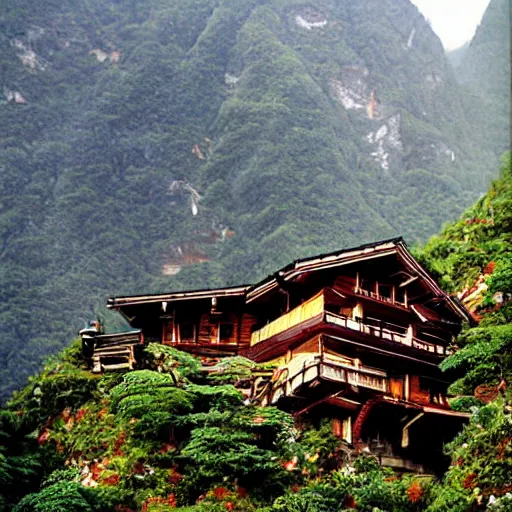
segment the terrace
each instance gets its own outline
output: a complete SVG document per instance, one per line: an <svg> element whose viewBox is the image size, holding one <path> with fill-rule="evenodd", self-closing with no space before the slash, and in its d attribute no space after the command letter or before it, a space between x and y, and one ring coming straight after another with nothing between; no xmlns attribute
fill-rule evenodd
<svg viewBox="0 0 512 512"><path fill-rule="evenodd" d="M354 333L358 333L364 337L370 336L386 342L390 342L420 350L441 356L446 354L446 347L441 344L437 344L422 340L411 335L411 330L407 327L396 325L374 318L361 318L335 313L334 311L343 307L343 297L333 289L325 288L319 294L252 333L250 345L252 347L272 338L281 338L288 333L291 335L305 328L312 329L316 326L338 327Z"/></svg>
<svg viewBox="0 0 512 512"><path fill-rule="evenodd" d="M306 354L294 358L283 368L281 368L271 394L270 403L276 403L280 398L293 395L299 388L312 382L316 379L366 388L386 394L390 392L390 386L386 372L378 369L361 366L355 366L341 362L325 354Z"/></svg>

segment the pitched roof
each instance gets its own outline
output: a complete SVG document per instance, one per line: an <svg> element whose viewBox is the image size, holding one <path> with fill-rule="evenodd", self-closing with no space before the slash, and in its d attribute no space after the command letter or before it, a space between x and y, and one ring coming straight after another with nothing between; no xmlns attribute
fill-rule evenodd
<svg viewBox="0 0 512 512"><path fill-rule="evenodd" d="M123 306L142 304L211 298L216 297L243 297L249 303L271 291L278 288L283 281L292 281L305 272L310 272L343 266L358 261L370 260L395 254L410 272L421 279L435 297L445 301L447 305L457 316L470 323L474 322L470 314L458 300L445 293L430 274L414 259L402 237L397 237L367 244L296 260L256 284L222 288L174 292L160 294L142 295L110 298L106 306L111 309L118 309Z"/></svg>
<svg viewBox="0 0 512 512"><path fill-rule="evenodd" d="M279 281L291 281L302 273L346 265L355 261L360 261L390 255L396 252L396 246L400 243L405 244L402 238L400 237L377 242L366 244L356 247L296 260L289 264L255 285L247 292L247 301L249 302L271 290L271 289L279 287Z"/></svg>

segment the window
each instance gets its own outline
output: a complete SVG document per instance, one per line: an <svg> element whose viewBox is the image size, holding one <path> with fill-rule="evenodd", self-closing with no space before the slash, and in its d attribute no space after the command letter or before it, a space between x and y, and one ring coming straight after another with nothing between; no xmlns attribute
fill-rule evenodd
<svg viewBox="0 0 512 512"><path fill-rule="evenodd" d="M368 292L373 292L375 288L375 284L369 280L367 279L362 279L361 281L360 288Z"/></svg>
<svg viewBox="0 0 512 512"><path fill-rule="evenodd" d="M379 282L379 295L384 298L389 299L393 298L392 297L392 288L390 285L384 284L380 284Z"/></svg>
<svg viewBox="0 0 512 512"><path fill-rule="evenodd" d="M172 320L165 323L164 324L164 342L168 343L173 342L173 338L174 324Z"/></svg>
<svg viewBox="0 0 512 512"><path fill-rule="evenodd" d="M404 304L405 302L405 289L400 287L397 287L395 293L395 302L400 302L398 303Z"/></svg>
<svg viewBox="0 0 512 512"><path fill-rule="evenodd" d="M219 341L222 342L227 342L232 341L233 336L234 332L234 328L233 324L229 323L222 323L220 324L219 325Z"/></svg>
<svg viewBox="0 0 512 512"><path fill-rule="evenodd" d="M195 342L195 324L189 323L184 323L179 325L180 340L178 341L186 343L191 343Z"/></svg>

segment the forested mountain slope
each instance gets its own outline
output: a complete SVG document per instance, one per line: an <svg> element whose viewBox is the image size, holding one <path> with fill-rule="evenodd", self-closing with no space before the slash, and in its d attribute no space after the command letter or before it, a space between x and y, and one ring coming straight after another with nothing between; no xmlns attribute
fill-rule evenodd
<svg viewBox="0 0 512 512"><path fill-rule="evenodd" d="M173 512L302 512L392 511L397 512L507 512L512 505L510 477L512 470L511 324L512 318L512 171L508 155L499 178L481 200L429 242L420 255L431 270L481 319L479 327L468 327L458 339L453 354L443 361L443 368L459 372L462 378L452 386L452 407L472 412L468 426L445 448L452 461L444 477L395 474L332 434L330 422L294 423L293 416L270 406L263 408L243 400L241 384L262 367L240 357L228 358L205 373L200 359L168 346L149 344L139 370L123 373L92 374L84 365L78 340L55 359L0 411L0 511L29 512Z"/></svg>
<svg viewBox="0 0 512 512"><path fill-rule="evenodd" d="M505 151L510 148L511 91L511 50L510 43L512 34L511 27L512 12L509 0L491 0L482 20L470 44L466 47L460 62L455 68L457 79L465 88L469 97L474 98L474 103L468 114L474 125L479 127L474 135L481 138L480 144L499 152Z"/></svg>
<svg viewBox="0 0 512 512"><path fill-rule="evenodd" d="M425 247L422 255L424 262L439 280L444 288L456 293L464 304L480 322L479 328L470 329L459 337L457 353L442 364L447 368L457 368L462 371L463 378L453 387L457 394L472 395L475 388L480 385L497 385L503 380L505 385L509 385L512 376L512 176L511 153L506 153L503 158L501 177L493 182L487 194L463 214L460 220L445 227L441 234L432 238Z"/></svg>
<svg viewBox="0 0 512 512"><path fill-rule="evenodd" d="M334 1L258 0L99 1L9 0L0 14L0 76L3 98L0 104L0 296L0 373L3 398L37 369L42 357L62 347L83 322L96 314L108 295L187 287L202 287L253 281L294 258L403 233L409 241L425 239L484 191L493 172L495 153L477 140L466 100L454 78L440 42L418 10L407 0Z"/></svg>

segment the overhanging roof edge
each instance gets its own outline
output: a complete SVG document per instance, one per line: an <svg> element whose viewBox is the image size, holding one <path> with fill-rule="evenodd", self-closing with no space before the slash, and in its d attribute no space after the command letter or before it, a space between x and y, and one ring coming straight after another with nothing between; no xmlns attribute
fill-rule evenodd
<svg viewBox="0 0 512 512"><path fill-rule="evenodd" d="M381 241L333 252L296 260L292 263L284 267L253 286L247 293L247 302L250 302L267 291L278 286L277 279L273 276L278 275L283 279L288 280L292 278L294 274L310 270L320 270L324 268L334 267L342 264L342 260L351 256L356 260L358 255L364 255L365 259L369 259L380 256L379 251L388 250L390 255L399 244L406 244L401 236ZM268 290L264 289L268 286Z"/></svg>
<svg viewBox="0 0 512 512"><path fill-rule="evenodd" d="M229 297L244 296L246 292L250 289L250 285L243 285L243 286L198 290L175 292L164 294L157 294L116 297L109 298L107 304L107 308L112 309L117 309L123 306L142 304L156 303L165 301L170 302L180 300L188 300L201 299L213 297Z"/></svg>

